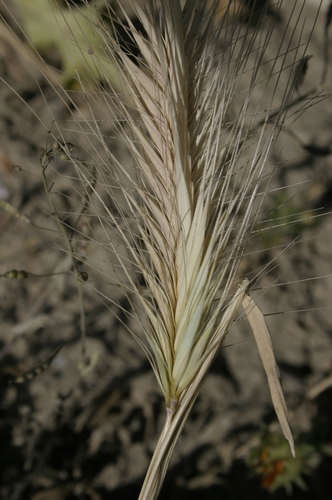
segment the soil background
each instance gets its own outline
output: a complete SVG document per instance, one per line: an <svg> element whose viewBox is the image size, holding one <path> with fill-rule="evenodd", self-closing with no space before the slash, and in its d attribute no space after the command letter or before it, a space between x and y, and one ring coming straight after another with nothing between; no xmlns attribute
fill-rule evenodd
<svg viewBox="0 0 332 500"><path fill-rule="evenodd" d="M84 287L84 303L87 326L86 348L90 366L83 363L79 303L75 278L72 273L25 280L0 279L0 498L11 500L105 500L129 500L137 497L164 419L163 398L148 362L125 326L136 329L135 322L121 313L130 306L119 291L99 283L93 273ZM244 274L254 273L269 262L273 262L252 294L266 315L273 340L299 451L299 462L309 446L310 455L300 467L306 489L294 485L291 498L324 500L332 498L332 385L327 382L332 373L332 331L331 304L332 222L330 215L320 216L332 209L332 103L326 92L317 91L314 105L279 138L270 157L276 165L272 188L285 186L283 204L303 214L301 221L268 233L266 238L255 237L241 269ZM235 323L206 380L177 446L159 500L214 499L288 499L285 489L272 492L262 487L262 477L256 474L258 462L248 460L253 448L268 449L270 436L281 434L271 404L267 383L253 337L245 321ZM68 128L69 111L48 83L15 45L0 37L0 165L0 197L30 217L32 225L1 208L0 219L0 275L17 268L38 275L59 272L69 268L68 257L59 248L62 242L45 195L40 172L40 148L45 147L49 139L47 130L55 120L60 128ZM324 69L325 40L324 29L329 2L324 2L308 51L312 55L303 88L314 88ZM59 161L49 181L62 213L72 210L71 201L76 195L66 163ZM39 376L20 384L14 382L16 378L41 366L46 361L49 366ZM109 139L109 146L121 161L131 161L117 139ZM303 15L310 21L314 19L315 8L308 1ZM284 2L281 23L288 22L290 3ZM279 203L272 193L265 203L274 209ZM310 390L325 379L326 387L313 394ZM93 289L99 287L112 301L103 300ZM282 437L274 449L284 445ZM282 472L272 468L272 476ZM85 113L84 103L80 102L81 112Z"/></svg>

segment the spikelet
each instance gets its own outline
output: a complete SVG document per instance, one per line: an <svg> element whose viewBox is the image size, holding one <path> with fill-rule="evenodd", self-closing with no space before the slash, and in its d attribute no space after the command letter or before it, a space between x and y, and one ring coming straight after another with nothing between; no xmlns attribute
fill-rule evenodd
<svg viewBox="0 0 332 500"><path fill-rule="evenodd" d="M110 35L106 27L102 32L108 53L112 54L136 115L131 114L126 105L118 104L124 120L118 123L118 128L132 155L137 175L128 174L125 166L117 165L117 178L126 200L129 218L135 218L136 230L120 227L111 211L105 206L110 221L118 226L134 267L143 275L149 294L142 294L132 278L128 278L141 305L140 311L147 319L145 324L146 347L168 407L174 407L194 379L209 354L221 344L232 323L244 296L245 286L235 279L265 163L272 143L275 125L267 133L264 125L258 135L250 163L244 164L244 152L247 147L246 140L254 126L254 119L249 130L245 125L254 79L233 122L229 121L230 109L236 91L237 77L251 52L246 46L234 47L234 43L241 34L237 24L228 24L227 14L221 26L223 51L218 54L218 30L213 24L213 11L207 11L201 2L189 1L182 9L181 1L163 1L160 11L151 1L145 11L136 5L136 11L147 36L136 30L128 18L130 36L139 48L140 56L135 63ZM108 101L108 110L115 103ZM263 41L263 52L267 42ZM245 39L250 38L247 30ZM126 272L128 265L123 261Z"/></svg>

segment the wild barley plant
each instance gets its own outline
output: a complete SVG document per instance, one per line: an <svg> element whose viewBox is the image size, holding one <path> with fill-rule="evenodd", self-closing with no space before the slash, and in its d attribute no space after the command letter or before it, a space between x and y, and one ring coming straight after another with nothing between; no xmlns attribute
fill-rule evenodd
<svg viewBox="0 0 332 500"><path fill-rule="evenodd" d="M276 24L277 15L268 15L267 8L258 15L246 12L246 24L233 22L233 5L216 17L217 2L209 6L198 0L161 0L160 5L150 0L143 9L135 4L134 8L143 29L139 30L127 19L127 33L140 53L133 61L133 54L122 48L111 27L113 12L107 21L98 18L95 26L104 41L104 58L95 56L93 47L84 45L84 36L78 43L88 66L96 65L102 78L107 76L107 65L111 63L117 67L126 98L122 99L100 87L96 93L79 81L92 113L92 120L76 111L75 118L84 137L82 143L91 145L96 171L92 179L86 163L80 163L66 144L62 146L75 165L78 177L85 187L90 209L96 207L93 218L97 217L107 238L106 242L97 241L106 252L114 252L116 259L110 274L128 298L143 334L135 336L148 357L165 399L166 421L153 457L139 498L152 500L158 495L175 445L209 368L234 321L244 308L253 331L267 376L274 406L284 433L294 454L294 444L270 338L261 312L249 295L251 282L238 272L247 241L268 190L270 173L265 170L269 154L298 87L297 71L305 55L306 45L292 33L288 46L281 38L279 50L272 58L268 55L269 43ZM98 122L102 114L115 124L115 129L131 153L134 172L118 162L108 146ZM109 236L115 228L121 238L124 251ZM278 85L283 85L283 101L277 104L274 99ZM241 79L249 73L249 84L244 86ZM252 25L254 21L264 24L264 30ZM112 199L112 209L106 199Z"/></svg>

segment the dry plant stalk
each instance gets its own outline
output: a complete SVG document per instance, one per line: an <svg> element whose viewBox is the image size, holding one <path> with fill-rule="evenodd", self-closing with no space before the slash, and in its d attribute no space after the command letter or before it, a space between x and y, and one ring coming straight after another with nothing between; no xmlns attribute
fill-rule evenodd
<svg viewBox="0 0 332 500"><path fill-rule="evenodd" d="M118 67L130 104L101 89L95 93L80 83L91 108L99 106L107 118L115 121L117 130L129 149L135 165L135 175L117 162L100 130L98 119L81 117L89 131L76 119L83 133L84 142L94 148L98 180L96 185L90 181L87 166L73 159L79 178L86 187L90 204L100 206L96 214L106 234L115 227L127 250L122 254L110 237L107 246L117 257L113 278L119 274L118 265L126 281L119 284L129 299L144 331L144 338L137 338L149 359L165 398L166 420L139 498L152 500L158 495L175 445L209 367L243 304L254 334L268 379L274 405L284 433L294 454L294 444L271 342L262 314L249 296L250 282L238 276L238 268L257 212L268 189L261 187L269 152L292 101L297 84L291 76L284 80L284 98L278 107L274 101L275 92L285 68L294 68L306 55L300 37L291 50L280 41L280 48L263 79L261 68L277 18L262 10L260 21L266 28L261 31L250 26L250 15L245 26L232 21L232 5L221 14L214 15L218 2L209 7L200 0L162 0L160 9L150 0L144 8L132 4L144 29L144 35L127 18L129 35L141 53L135 60L123 49L105 21L98 19L95 24L105 43L105 59L94 57L93 48L80 41L80 47L88 65L96 65L103 76L110 61ZM245 71L250 71L250 85L240 93L240 81ZM259 84L262 94L270 95L268 108L254 95ZM91 136L97 137L106 155L105 160L92 141ZM116 215L105 200L105 194L110 195L117 210ZM250 162L245 159L248 147L252 150ZM63 149L71 159L71 151L64 143ZM248 61L254 52L254 64L250 68ZM142 279L148 292L142 292ZM238 109L232 117L234 102ZM122 201L117 200L120 187Z"/></svg>

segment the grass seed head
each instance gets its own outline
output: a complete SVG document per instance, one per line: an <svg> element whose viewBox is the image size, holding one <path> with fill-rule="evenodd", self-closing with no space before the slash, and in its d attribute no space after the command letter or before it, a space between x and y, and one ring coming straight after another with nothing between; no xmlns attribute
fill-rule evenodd
<svg viewBox="0 0 332 500"><path fill-rule="evenodd" d="M110 263L107 278L119 287L126 296L144 336L133 333L148 356L165 397L166 406L172 409L204 375L236 316L239 306L245 298L249 283L238 271L247 241L268 188L271 173L266 171L268 156L289 108L296 102L300 103L298 69L307 58L306 46L301 47L301 35L291 34L291 42L286 46L286 35L281 33L279 51L271 58L269 44L279 18L280 1L270 11L268 1L259 13L244 8L242 16L239 2L229 5L220 12L220 2L163 0L159 3L150 0L143 9L139 3L132 4L141 25L139 30L123 12L126 24L121 25L137 54L122 45L116 34L116 22L110 7L100 16L94 7L97 51L92 47L90 37L84 38L84 31L77 44L88 68L92 65L107 85L109 65L116 68L122 83L124 97L108 91L95 79L97 91L91 90L91 80L86 85L77 70L77 76L86 104L84 112L67 93L83 148L92 152L92 161L80 161L61 131L52 147L42 151L41 158L46 192L54 212L45 170L55 158L64 155L75 166L80 204L77 221L84 220L88 231L81 229L82 243L73 244L71 228L59 225L72 255L75 272L79 277L79 260L89 265L83 248L96 244ZM134 168L118 161L111 149L102 127L103 120L112 122L114 131L125 143L131 155ZM96 218L107 241L102 243L94 228ZM281 103L276 102L277 89L281 86ZM245 22L236 22L233 18L242 18Z"/></svg>
<svg viewBox="0 0 332 500"><path fill-rule="evenodd" d="M123 220L119 223L105 205L109 221L117 226L127 249L127 256L118 258L140 305L139 317L144 325L145 346L168 405L179 398L194 379L207 356L221 343L234 319L245 290L243 286L237 289L237 270L245 245L246 236L251 227L258 191L265 165L276 131L277 120L268 124L269 110L252 109L253 93L260 76L259 69L273 28L268 25L265 34L231 21L232 11L225 11L220 24L215 24L214 2L210 10L201 1L164 1L160 9L151 0L143 10L138 4L134 8L143 28L138 31L128 18L127 33L140 52L135 61L110 33L108 25L104 22L98 28L104 41L108 57L117 68L128 96L128 104L113 99L104 92L104 106L113 116L115 104L124 119L117 122L117 128L130 150L135 166L135 175L131 175L126 168L115 162L111 154L107 153L115 166L113 170L107 166L104 186L110 193L109 178L114 176L124 197L127 212L135 227ZM258 47L249 86L240 96L238 86L256 43ZM128 261L149 290L143 295L134 278L129 276ZM250 139L252 154L250 161L244 160L250 137L255 133L255 140ZM102 75L105 62L99 59L97 63ZM235 102L237 109L235 116L233 110Z"/></svg>

